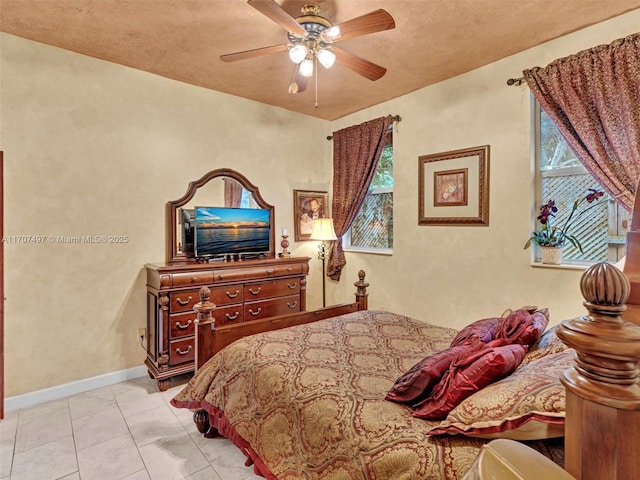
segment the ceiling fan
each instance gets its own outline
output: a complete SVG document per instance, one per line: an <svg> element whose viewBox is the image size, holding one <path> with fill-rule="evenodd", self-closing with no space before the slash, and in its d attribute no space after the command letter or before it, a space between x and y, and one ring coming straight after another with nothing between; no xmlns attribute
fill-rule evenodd
<svg viewBox="0 0 640 480"><path fill-rule="evenodd" d="M383 8L335 25L320 15L319 7L313 3L304 4L301 9L302 16L293 18L273 0L248 0L248 4L272 20L288 32L288 42L282 44L222 55L221 60L228 62L242 60L287 51L291 60L295 65L289 88L289 93L297 93L306 90L308 78L312 76L317 67L318 62L327 69L336 62L373 81L378 80L386 73L386 68L364 59L334 45L337 41L395 28L395 21Z"/></svg>

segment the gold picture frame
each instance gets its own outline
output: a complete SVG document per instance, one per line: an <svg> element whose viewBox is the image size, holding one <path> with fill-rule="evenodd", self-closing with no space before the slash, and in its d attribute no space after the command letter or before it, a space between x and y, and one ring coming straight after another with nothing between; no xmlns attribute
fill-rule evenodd
<svg viewBox="0 0 640 480"><path fill-rule="evenodd" d="M328 192L321 191L293 190L293 204L295 241L304 241L311 240L311 234L314 218L329 218L329 205Z"/></svg>
<svg viewBox="0 0 640 480"><path fill-rule="evenodd" d="M419 225L454 226L489 226L489 161L490 145L475 147L421 156L419 158Z"/></svg>

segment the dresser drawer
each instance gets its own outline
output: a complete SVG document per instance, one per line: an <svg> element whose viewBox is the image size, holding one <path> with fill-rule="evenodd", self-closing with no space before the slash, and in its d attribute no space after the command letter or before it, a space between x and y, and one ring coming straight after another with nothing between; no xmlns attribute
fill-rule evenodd
<svg viewBox="0 0 640 480"><path fill-rule="evenodd" d="M270 266L260 266L243 268L227 269L222 269L214 271L214 283L249 280L272 277L274 273L274 266L268 265Z"/></svg>
<svg viewBox="0 0 640 480"><path fill-rule="evenodd" d="M195 350L195 341L193 337L171 341L169 348L169 366L173 366L188 362L192 362L194 360Z"/></svg>
<svg viewBox="0 0 640 480"><path fill-rule="evenodd" d="M195 329L195 321L197 316L196 312L186 312L182 313L169 315L170 329L170 338L174 339L182 337L194 335Z"/></svg>
<svg viewBox="0 0 640 480"><path fill-rule="evenodd" d="M245 303L244 312L245 322L273 316L283 315L300 311L300 295L292 295L290 296L282 297L259 301Z"/></svg>
<svg viewBox="0 0 640 480"><path fill-rule="evenodd" d="M300 290L300 278L292 278L288 279L276 280L245 285L244 290L244 295L245 301L250 301L275 297L299 294Z"/></svg>
<svg viewBox="0 0 640 480"><path fill-rule="evenodd" d="M239 303L243 302L243 284L233 285L222 287L211 288L210 301L214 303L216 306L225 305L233 303Z"/></svg>
<svg viewBox="0 0 640 480"><path fill-rule="evenodd" d="M242 304L233 305L219 308L216 308L212 313L213 319L214 317L216 327L233 324L240 323L244 321L244 308Z"/></svg>
<svg viewBox="0 0 640 480"><path fill-rule="evenodd" d="M201 272L176 273L172 274L172 286L177 287L184 287L192 285L208 285L213 283L213 271L205 271Z"/></svg>
<svg viewBox="0 0 640 480"><path fill-rule="evenodd" d="M300 275L306 272L304 267L309 265L308 264L296 263L290 263L292 264L280 265L274 265L274 275L277 276L296 275Z"/></svg>
<svg viewBox="0 0 640 480"><path fill-rule="evenodd" d="M170 313L193 311L193 306L199 302L199 289L194 289L177 292L170 292Z"/></svg>

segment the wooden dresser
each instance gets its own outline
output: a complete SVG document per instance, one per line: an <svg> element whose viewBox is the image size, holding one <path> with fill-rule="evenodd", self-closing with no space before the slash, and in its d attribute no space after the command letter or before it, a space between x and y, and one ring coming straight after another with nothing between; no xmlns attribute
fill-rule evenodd
<svg viewBox="0 0 640 480"><path fill-rule="evenodd" d="M212 312L216 326L231 325L306 310L306 278L309 268L309 257L291 257L256 260L245 260L232 262L147 264L147 334L146 343L147 357L145 361L150 377L156 379L160 390L164 391L169 387L170 377L194 371L195 342L194 338L196 313L193 308L199 300L198 292L203 285L211 289L210 299L218 307Z"/></svg>

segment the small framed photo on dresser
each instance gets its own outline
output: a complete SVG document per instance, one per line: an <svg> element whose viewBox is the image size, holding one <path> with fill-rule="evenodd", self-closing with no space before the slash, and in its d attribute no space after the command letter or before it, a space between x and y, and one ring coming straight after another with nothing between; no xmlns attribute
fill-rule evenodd
<svg viewBox="0 0 640 480"><path fill-rule="evenodd" d="M322 191L313 191L293 190L293 202L295 241L304 241L311 240L311 235L313 227L313 223L316 218L329 218L328 205L328 192Z"/></svg>

